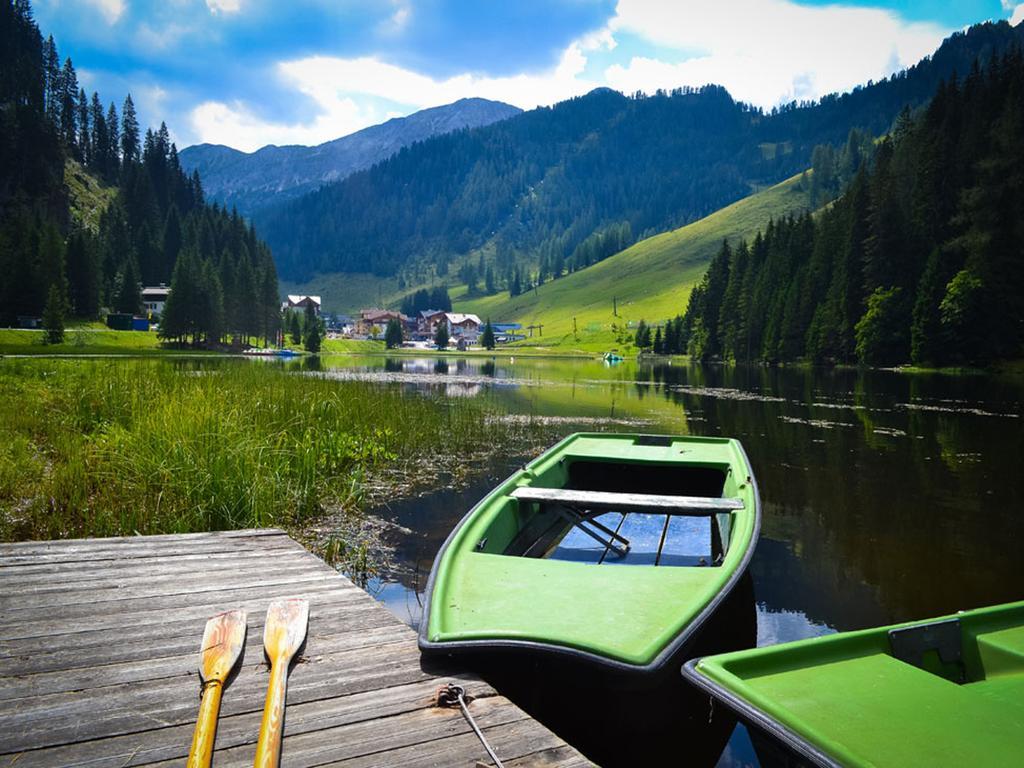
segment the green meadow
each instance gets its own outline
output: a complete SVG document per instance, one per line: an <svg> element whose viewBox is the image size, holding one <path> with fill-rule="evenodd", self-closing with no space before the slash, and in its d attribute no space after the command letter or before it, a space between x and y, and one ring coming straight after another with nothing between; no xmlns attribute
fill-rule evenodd
<svg viewBox="0 0 1024 768"><path fill-rule="evenodd" d="M457 455L503 442L493 426L486 429L487 411L476 403L403 395L402 390L290 372L275 363L235 360L69 360L33 358L0 360L0 540L16 540L183 532L271 526L295 527L330 510L358 508L368 478L392 474L402 466L428 466L441 445L446 455Z"/></svg>

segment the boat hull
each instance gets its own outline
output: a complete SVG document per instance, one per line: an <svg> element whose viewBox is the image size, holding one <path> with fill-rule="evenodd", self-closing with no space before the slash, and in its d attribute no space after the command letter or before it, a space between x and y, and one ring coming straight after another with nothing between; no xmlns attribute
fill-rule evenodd
<svg viewBox="0 0 1024 768"><path fill-rule="evenodd" d="M580 663L615 673L623 679L660 675L667 669L677 670L682 654L744 576L753 552L760 526L760 501L750 464L737 441L711 438L668 438L660 436L574 434L518 472L476 505L451 533L436 558L426 589L426 610L418 639L423 654L468 655L516 652ZM703 568L598 565L515 557L479 551L508 513L507 500L522 486L549 480L542 473L558 460L564 468L569 458L568 469L558 468L578 486L597 487L631 477L646 488L670 485L679 476L696 489L730 488L746 500L744 509L729 519L729 548L720 566ZM620 456L618 462L580 458L607 448ZM489 507L507 505L484 521ZM639 468L623 460L640 454ZM474 566L459 573L460 558ZM605 604L596 606L586 597L595 595ZM675 457L689 453L694 455L685 462Z"/></svg>

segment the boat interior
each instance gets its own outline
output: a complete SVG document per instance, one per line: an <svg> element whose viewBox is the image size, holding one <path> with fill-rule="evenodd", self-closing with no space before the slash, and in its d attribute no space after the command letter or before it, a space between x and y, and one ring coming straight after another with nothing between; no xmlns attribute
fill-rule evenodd
<svg viewBox="0 0 1024 768"><path fill-rule="evenodd" d="M533 478L531 485L520 487L507 496L484 537L477 544L477 550L529 558L544 558L602 565L625 565L715 567L721 564L729 546L733 512L744 507L742 500L722 497L731 467L628 461L612 461L566 457Z"/></svg>

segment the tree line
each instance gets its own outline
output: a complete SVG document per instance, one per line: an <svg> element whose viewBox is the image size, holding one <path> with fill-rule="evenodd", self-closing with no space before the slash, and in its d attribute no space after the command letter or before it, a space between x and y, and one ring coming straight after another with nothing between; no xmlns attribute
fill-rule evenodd
<svg viewBox="0 0 1024 768"><path fill-rule="evenodd" d="M237 214L206 203L198 175L183 172L166 125L141 135L131 95L124 99L120 117L112 102L105 111L97 93L87 100L69 56L61 64L52 36L44 42L27 1L0 2L0 121L0 165L4 170L0 199L0 320L11 325L20 316L40 316L53 301L60 305L46 314L96 318L102 309L138 315L143 310L139 284L172 284L161 332L168 338L207 342L275 335L279 316L276 270L269 249ZM116 193L94 228L74 219L64 180L65 164L77 161L100 182L117 185Z"/></svg>
<svg viewBox="0 0 1024 768"><path fill-rule="evenodd" d="M873 364L981 365L1021 355L1024 335L1024 148L1024 57L1019 49L996 58L985 68L975 64L966 78L953 77L940 85L929 105L916 116L902 115L869 162L863 161L841 198L817 216L806 215L773 222L751 242L725 243L692 294L682 324L686 350L695 357L755 361L807 360Z"/></svg>

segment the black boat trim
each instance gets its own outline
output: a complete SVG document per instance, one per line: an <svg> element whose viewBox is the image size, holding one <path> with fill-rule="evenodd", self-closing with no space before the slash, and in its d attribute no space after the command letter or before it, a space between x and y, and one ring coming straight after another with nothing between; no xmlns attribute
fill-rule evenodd
<svg viewBox="0 0 1024 768"><path fill-rule="evenodd" d="M688 661L682 666L681 673L684 679L730 708L745 722L759 729L805 760L820 768L842 768L842 764L821 750L806 739L777 720L701 673L697 668L701 658L696 658Z"/></svg>
<svg viewBox="0 0 1024 768"><path fill-rule="evenodd" d="M428 579L424 595L425 612L418 631L418 646L422 653L439 654L460 652L479 653L491 650L512 651L528 651L586 661L616 671L645 676L661 673L668 663L675 659L696 636L708 620L733 591L746 572L759 540L762 510L759 490L750 461L741 443L735 441L749 472L746 482L750 484L754 500L754 522L750 543L740 562L723 587L694 618L658 655L653 661L645 665L630 664L613 658L566 646L537 641L496 639L492 640L434 641L428 639L430 613L437 570L448 548L459 531L476 513L479 507L491 496L490 492L474 505L452 530L435 557ZM600 436L604 433L573 433L548 450L553 450L572 439L589 436ZM505 485L529 468L529 464L508 477L499 487ZM637 435L638 439L665 439L665 435Z"/></svg>

